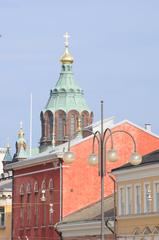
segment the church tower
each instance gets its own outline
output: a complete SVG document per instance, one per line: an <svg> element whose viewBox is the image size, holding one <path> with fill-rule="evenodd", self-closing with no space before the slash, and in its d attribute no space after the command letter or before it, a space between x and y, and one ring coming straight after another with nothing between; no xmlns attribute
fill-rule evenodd
<svg viewBox="0 0 159 240"><path fill-rule="evenodd" d="M74 137L75 133L79 128L79 124L83 128L88 126L92 124L93 114L89 109L84 98L84 93L82 89L76 84L72 70L72 65L74 61L72 56L69 51L69 40L68 42L69 36L67 32L64 36L65 40L65 51L63 55L60 60L61 64L61 72L58 80L56 84L54 89L50 91L50 96L46 105L40 116L41 120L41 132L40 147L40 151L45 150L47 146L55 146L61 144L65 142L69 139Z"/></svg>
<svg viewBox="0 0 159 240"><path fill-rule="evenodd" d="M13 158L13 161L17 161L26 159L28 157L27 154L27 146L26 141L24 135L25 137L25 135L22 125L22 121L20 124L20 130L18 132L18 138L16 142L16 152Z"/></svg>

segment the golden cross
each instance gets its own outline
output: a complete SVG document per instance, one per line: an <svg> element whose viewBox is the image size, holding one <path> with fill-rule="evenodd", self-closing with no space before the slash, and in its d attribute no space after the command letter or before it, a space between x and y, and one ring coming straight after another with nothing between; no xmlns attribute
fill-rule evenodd
<svg viewBox="0 0 159 240"><path fill-rule="evenodd" d="M24 128L23 127L23 123L24 122L20 121L20 129Z"/></svg>
<svg viewBox="0 0 159 240"><path fill-rule="evenodd" d="M67 31L64 36L65 42L64 40L65 47L68 47L69 45L69 40L70 36Z"/></svg>

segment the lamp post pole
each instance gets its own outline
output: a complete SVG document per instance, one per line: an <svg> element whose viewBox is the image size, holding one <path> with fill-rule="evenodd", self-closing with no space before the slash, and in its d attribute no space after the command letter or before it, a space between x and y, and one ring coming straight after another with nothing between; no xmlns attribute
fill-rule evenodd
<svg viewBox="0 0 159 240"><path fill-rule="evenodd" d="M104 144L103 131L103 101L101 101L101 133L100 142L101 148L100 161L99 159L100 163L100 165L101 171L100 169L101 185L101 240L104 240L104 177L105 173L104 162L104 150L103 152L104 148Z"/></svg>
<svg viewBox="0 0 159 240"><path fill-rule="evenodd" d="M101 131L98 131L94 132L88 129L82 129L78 131L86 131L92 134L93 135L92 152L89 156L88 160L90 165L94 165L98 164L98 170L100 178L101 196L101 240L104 240L104 228L105 224L104 215L104 178L106 174L106 159L110 162L116 162L118 158L117 153L113 146L113 136L111 135L118 133L123 133L129 136L131 139L133 143L133 151L130 156L130 160L129 160L132 165L137 165L141 163L142 161L142 157L137 153L136 148L136 143L134 137L128 132L124 130L118 130L112 131L109 127L104 130L103 117L103 101L101 101ZM70 164L74 161L75 157L74 153L70 151L70 139L68 142L68 151L64 153L63 158L63 159L66 164ZM109 138L110 140L111 145L110 150L109 149L106 153L106 145ZM98 153L98 157L95 153L95 140L97 141ZM109 133L108 135L106 134Z"/></svg>

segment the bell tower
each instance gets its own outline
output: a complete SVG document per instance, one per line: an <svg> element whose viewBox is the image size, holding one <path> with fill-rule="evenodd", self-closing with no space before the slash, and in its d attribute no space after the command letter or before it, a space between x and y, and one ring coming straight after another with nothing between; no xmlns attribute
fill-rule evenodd
<svg viewBox="0 0 159 240"><path fill-rule="evenodd" d="M65 47L64 55L60 58L61 66L61 70L59 78L53 90L50 91L50 96L46 105L44 109L40 114L41 122L41 132L40 147L40 151L44 151L48 146L55 146L61 144L65 142L70 138L74 136L74 133L78 130L79 124L79 120L80 120L82 128L86 127L92 124L93 117L93 113L89 109L84 98L84 92L77 84L74 79L74 75L72 69L72 67L74 60L72 56L69 51L69 34L65 33L64 37L65 39L64 43Z"/></svg>

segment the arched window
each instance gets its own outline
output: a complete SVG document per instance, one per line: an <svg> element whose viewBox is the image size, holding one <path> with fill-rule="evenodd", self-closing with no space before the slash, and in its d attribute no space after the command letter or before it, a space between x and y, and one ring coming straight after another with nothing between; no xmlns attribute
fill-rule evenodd
<svg viewBox="0 0 159 240"><path fill-rule="evenodd" d="M45 226L46 226L46 201L43 201L42 208L42 225ZM46 182L44 179L42 182L41 188L42 194L44 194L46 198Z"/></svg>
<svg viewBox="0 0 159 240"><path fill-rule="evenodd" d="M20 195L24 195L24 184L21 184L20 187Z"/></svg>
<svg viewBox="0 0 159 240"><path fill-rule="evenodd" d="M38 183L37 180L34 184L34 193L38 193L39 189L38 188Z"/></svg>
<svg viewBox="0 0 159 240"><path fill-rule="evenodd" d="M54 186L53 183L53 179L51 178L49 182L49 191L53 191Z"/></svg>
<svg viewBox="0 0 159 240"><path fill-rule="evenodd" d="M81 122L82 128L84 128L88 126L89 124L89 113L87 111L83 111L81 117Z"/></svg>
<svg viewBox="0 0 159 240"><path fill-rule="evenodd" d="M46 190L46 182L47 181L43 180L41 186L41 190Z"/></svg>
<svg viewBox="0 0 159 240"><path fill-rule="evenodd" d="M73 114L71 114L70 121L70 136L73 136L76 130L76 128L75 115Z"/></svg>
<svg viewBox="0 0 159 240"><path fill-rule="evenodd" d="M52 140L53 128L53 115L51 111L46 111L45 114L45 134L47 138L47 140Z"/></svg>
<svg viewBox="0 0 159 240"><path fill-rule="evenodd" d="M30 226L31 222L31 200L30 202L31 198L31 184L29 183L28 182L26 190L27 196L27 212L26 210L27 216L27 225Z"/></svg>
<svg viewBox="0 0 159 240"><path fill-rule="evenodd" d="M26 190L27 194L31 194L31 184L29 183L28 182Z"/></svg>
<svg viewBox="0 0 159 240"><path fill-rule="evenodd" d="M24 184L21 184L20 189L20 224L22 228L24 225Z"/></svg>
<svg viewBox="0 0 159 240"><path fill-rule="evenodd" d="M38 187L38 183L37 180L34 184L34 191L35 205L35 219L34 217L35 221L34 221L36 228L38 225L38 217L39 219L38 212L39 212L38 205L38 194L39 190Z"/></svg>
<svg viewBox="0 0 159 240"><path fill-rule="evenodd" d="M81 119L81 128L84 129L85 125L85 116L86 115L82 114Z"/></svg>
<svg viewBox="0 0 159 240"><path fill-rule="evenodd" d="M63 113L59 113L58 120L58 139L59 141L63 141L64 139L64 129L65 121L65 117Z"/></svg>
<svg viewBox="0 0 159 240"><path fill-rule="evenodd" d="M53 225L53 211L54 213L53 204L53 199L54 201L53 196L53 191L54 187L53 183L53 179L51 178L49 182L49 190L50 198L50 202L49 207L50 205L49 214L49 221L50 225Z"/></svg>

